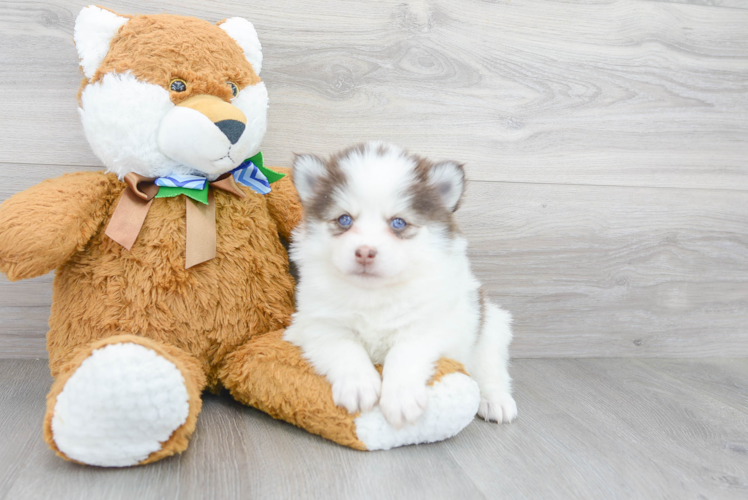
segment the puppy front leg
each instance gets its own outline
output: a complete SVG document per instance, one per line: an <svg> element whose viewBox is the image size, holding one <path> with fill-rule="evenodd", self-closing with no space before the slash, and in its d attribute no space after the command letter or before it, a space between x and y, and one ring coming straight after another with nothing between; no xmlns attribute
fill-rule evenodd
<svg viewBox="0 0 748 500"><path fill-rule="evenodd" d="M426 409L428 404L427 383L433 374L436 361L440 358L440 351L428 342L413 340L395 344L389 352L384 362L382 389L380 404L380 409L388 422L397 429L401 428L406 422L415 423Z"/></svg>
<svg viewBox="0 0 748 500"><path fill-rule="evenodd" d="M325 324L320 325L292 326L286 332L284 339L301 347L304 356L319 374L325 376L332 387L333 400L336 405L343 407L352 414L360 411L365 412L371 410L379 399L381 388L381 378L364 347L353 338L353 333L341 327Z"/></svg>

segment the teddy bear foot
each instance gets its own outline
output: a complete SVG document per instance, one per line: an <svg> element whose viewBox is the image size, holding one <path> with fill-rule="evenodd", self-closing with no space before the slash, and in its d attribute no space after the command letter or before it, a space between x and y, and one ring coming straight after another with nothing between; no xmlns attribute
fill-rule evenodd
<svg viewBox="0 0 748 500"><path fill-rule="evenodd" d="M111 344L92 351L66 380L62 389L56 396L51 417L51 436L58 451L66 458L89 465L116 467L136 465L160 451L175 431L186 422L190 413L190 399L183 374L174 363L142 345L130 342Z"/></svg>
<svg viewBox="0 0 748 500"><path fill-rule="evenodd" d="M408 424L397 430L387 422L378 406L363 414L351 414L344 408L335 405L331 387L326 378L318 374L303 358L299 348L283 339L283 331L279 330L257 337L227 356L219 374L221 381L237 400L266 412L275 418L283 420L342 445L359 450L383 450L405 445L440 441L456 435L473 421L478 410L481 398L479 386L476 381L467 375L462 365L454 360L442 359L437 362L434 375L427 386L428 404L425 411L414 424Z"/></svg>
<svg viewBox="0 0 748 500"><path fill-rule="evenodd" d="M437 381L427 387L428 407L414 424L406 424L398 430L388 423L378 406L371 411L361 414L355 418L355 426L358 439L364 443L367 450L384 450L406 445L441 441L456 435L474 419L480 402L480 391L478 385L472 378L461 372L454 372L443 376Z"/></svg>

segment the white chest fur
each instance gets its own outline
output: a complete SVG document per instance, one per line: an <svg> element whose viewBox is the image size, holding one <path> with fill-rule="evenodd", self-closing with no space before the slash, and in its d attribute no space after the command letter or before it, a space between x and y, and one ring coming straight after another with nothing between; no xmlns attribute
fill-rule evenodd
<svg viewBox="0 0 748 500"><path fill-rule="evenodd" d="M297 295L299 313L295 315L292 331L308 323L328 324L345 330L366 349L373 363L383 363L387 354L395 343L417 336L437 345L444 355L462 361L467 351L463 346L473 346L481 316L477 292L479 284L472 274L466 257L462 255L436 269L402 283L383 288L369 289L359 287L324 272L313 272L311 276L302 276Z"/></svg>

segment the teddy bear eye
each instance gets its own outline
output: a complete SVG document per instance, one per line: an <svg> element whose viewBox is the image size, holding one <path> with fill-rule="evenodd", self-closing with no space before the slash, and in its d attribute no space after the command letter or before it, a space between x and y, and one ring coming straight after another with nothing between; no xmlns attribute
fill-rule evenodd
<svg viewBox="0 0 748 500"><path fill-rule="evenodd" d="M170 82L170 90L176 92L183 92L186 90L187 86L185 81L181 79L175 79Z"/></svg>
<svg viewBox="0 0 748 500"><path fill-rule="evenodd" d="M232 91L234 97L236 97L238 94L238 88L234 82L228 81L227 83L230 87Z"/></svg>

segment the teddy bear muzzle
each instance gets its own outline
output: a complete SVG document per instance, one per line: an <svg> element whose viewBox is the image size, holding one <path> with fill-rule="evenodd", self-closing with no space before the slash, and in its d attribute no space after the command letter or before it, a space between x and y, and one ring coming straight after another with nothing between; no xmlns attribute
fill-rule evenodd
<svg viewBox="0 0 748 500"><path fill-rule="evenodd" d="M176 161L200 171L208 176L216 176L231 170L244 160L249 146L249 141L242 141L247 127L247 117L240 109L232 104L212 95L195 95L179 103L165 115L159 127L158 136L158 145L161 152Z"/></svg>

